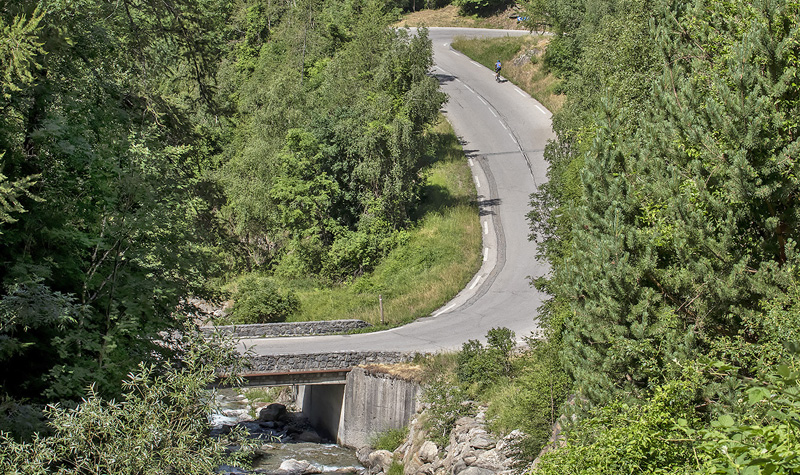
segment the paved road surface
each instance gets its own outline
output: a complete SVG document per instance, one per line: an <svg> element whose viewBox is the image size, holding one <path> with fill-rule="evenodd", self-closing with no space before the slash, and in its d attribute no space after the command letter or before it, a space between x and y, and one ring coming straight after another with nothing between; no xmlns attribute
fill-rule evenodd
<svg viewBox="0 0 800 475"><path fill-rule="evenodd" d="M545 297L530 286L528 276L539 276L547 272L547 267L535 260L536 245L528 241L529 228L525 216L529 209L529 195L546 180L547 165L543 158L543 150L548 139L552 138L550 114L544 107L510 82L496 83L493 72L451 48L450 43L457 36L501 36L527 34L518 31L449 28L431 28L428 33L433 43L435 65L433 72L441 81L443 90L450 96L444 112L462 141L472 167L481 208L481 222L484 232L484 262L478 273L461 293L431 316L399 328L366 334L276 338L244 340L244 345L260 354L296 354L344 351L409 351L430 352L459 349L468 339L482 339L490 328L503 326L514 330L519 339L537 329L536 310Z"/></svg>

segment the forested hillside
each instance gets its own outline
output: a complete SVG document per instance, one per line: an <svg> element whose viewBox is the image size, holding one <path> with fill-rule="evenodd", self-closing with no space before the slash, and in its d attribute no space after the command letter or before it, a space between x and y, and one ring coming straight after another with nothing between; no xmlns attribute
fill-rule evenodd
<svg viewBox="0 0 800 475"><path fill-rule="evenodd" d="M542 256L552 264L553 275L536 283L553 296L543 313L551 342L558 346L561 366L572 378L576 399L564 409L579 414L568 427L565 445L545 456L535 473L797 473L797 466L798 346L798 176L800 5L790 1L736 1L650 2L635 0L557 0L531 4L531 18L549 23L555 35L545 56L548 65L563 78L568 102L552 119L557 138L546 150L550 180L543 191L533 196L532 237L541 241Z"/></svg>
<svg viewBox="0 0 800 475"><path fill-rule="evenodd" d="M414 38L386 26L395 18L381 2L361 1L83 1L17 1L0 3L0 108L0 223L0 281L0 381L4 411L16 412L18 400L37 403L75 400L85 395L91 383L98 396L118 396L122 379L140 362L160 361L166 349L153 341L162 331L182 328L191 310L188 297L214 297L231 277L256 270L283 276L310 275L334 283L367 271L396 244L419 203L428 143L425 132L436 119L444 98L435 79L426 75L432 61L430 44L424 32ZM293 307L293 299L269 281L256 276L254 286L277 314Z"/></svg>

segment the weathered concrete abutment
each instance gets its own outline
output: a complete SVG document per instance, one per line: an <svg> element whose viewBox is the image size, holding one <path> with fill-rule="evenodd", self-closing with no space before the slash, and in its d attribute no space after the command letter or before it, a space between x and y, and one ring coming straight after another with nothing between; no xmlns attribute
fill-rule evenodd
<svg viewBox="0 0 800 475"><path fill-rule="evenodd" d="M317 428L341 445L356 447L367 446L376 435L390 429L398 429L407 425L418 409L418 400L421 389L418 383L402 379L382 372L372 371L357 367L349 373L345 385L311 385L302 387L299 391L297 401L302 411Z"/></svg>

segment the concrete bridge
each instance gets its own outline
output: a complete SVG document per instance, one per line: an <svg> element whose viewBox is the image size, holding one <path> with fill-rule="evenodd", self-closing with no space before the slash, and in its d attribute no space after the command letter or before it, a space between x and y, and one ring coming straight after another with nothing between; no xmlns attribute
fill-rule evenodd
<svg viewBox="0 0 800 475"><path fill-rule="evenodd" d="M334 351L319 353L278 354L260 354L245 351L249 364L248 372L240 374L247 386L294 386L297 407L321 433L339 444L356 448L370 443L374 436L389 429L403 428L417 411L420 388L417 383L401 379L379 371L364 369L362 365L391 364L411 361L417 353L382 351ZM230 326L214 329L245 342L249 339L295 335L339 333L368 326L364 321L340 320L325 322L312 322Z"/></svg>
<svg viewBox="0 0 800 475"><path fill-rule="evenodd" d="M308 381L320 381L316 384L324 384L330 381L338 381L336 373L349 370L355 366L375 364L395 364L409 361L422 352L380 351L370 350L366 351L348 350L311 352L305 353L259 353L246 350L249 340L271 338L345 334L352 331L370 327L370 324L360 320L333 320L329 321L256 324L221 326L203 329L205 333L218 332L240 341L249 364L247 372L242 375L250 385L270 386L292 384L313 384Z"/></svg>
<svg viewBox="0 0 800 475"><path fill-rule="evenodd" d="M399 429L407 425L419 408L420 384L378 370L360 367L350 367L337 369L317 369L309 370L242 374L248 386L294 386L295 404L300 411L321 434L341 445L356 448L370 444L374 436L390 429ZM344 360L332 357L331 363Z"/></svg>

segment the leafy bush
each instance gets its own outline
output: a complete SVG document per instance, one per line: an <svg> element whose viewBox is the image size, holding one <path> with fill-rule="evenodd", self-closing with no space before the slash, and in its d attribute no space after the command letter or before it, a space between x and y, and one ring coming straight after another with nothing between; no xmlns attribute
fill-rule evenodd
<svg viewBox="0 0 800 475"><path fill-rule="evenodd" d="M470 414L470 406L464 403L468 398L466 391L459 385L442 377L425 385L422 400L427 406L427 417L422 425L430 436L431 440L441 447L447 445L451 431L456 421L461 417Z"/></svg>
<svg viewBox="0 0 800 475"><path fill-rule="evenodd" d="M640 404L631 405L617 401L602 407L593 409L566 428L566 438L560 446L542 456L532 475L559 475L565 473L587 475L615 475L625 473L658 474L685 474L694 473L695 459L691 441L676 424L680 420L685 420L690 427L698 427L699 422L694 414L695 390L691 382L684 381L672 381L657 388L650 399Z"/></svg>
<svg viewBox="0 0 800 475"><path fill-rule="evenodd" d="M488 412L490 427L494 432L507 433L515 429L521 429L527 436L520 441L518 448L523 459L532 460L548 442L553 427L561 413L561 406L571 391L571 384L568 376L561 366L558 357L557 347L549 340L531 342L531 350L514 361L514 377L507 383L491 388Z"/></svg>
<svg viewBox="0 0 800 475"><path fill-rule="evenodd" d="M247 324L256 323L266 323L283 321L299 310L300 305L299 300L292 291L282 293L273 281L266 277L255 274L249 274L239 280L236 284L237 289L234 296L235 303L231 313L234 321Z"/></svg>
<svg viewBox="0 0 800 475"><path fill-rule="evenodd" d="M478 390L483 390L501 378L511 376L511 353L514 347L514 332L506 328L493 328L487 334L487 348L477 340L470 340L462 345L462 349L458 356L457 378L459 382L471 385L476 385Z"/></svg>
<svg viewBox="0 0 800 475"><path fill-rule="evenodd" d="M180 368L169 366L141 366L123 383L124 391L121 401L103 400L92 389L82 403L71 409L54 404L45 410L51 434L47 436L37 435L29 442L16 442L5 433L0 433L0 473L18 475L42 475L60 473L75 475L106 474L210 474L222 464L246 465L252 453L244 430L236 429L223 438L209 438L206 414L210 413L214 398L208 396L208 386L216 379L216 369L240 360L232 348L223 349L206 344L201 337L195 337L182 354ZM226 449L229 444L236 444L242 449L232 453Z"/></svg>
<svg viewBox="0 0 800 475"><path fill-rule="evenodd" d="M722 414L701 430L696 430L685 420L678 421L678 426L691 438L697 440L699 456L703 463L704 474L789 474L800 473L800 434L796 431L800 424L800 363L796 354L787 364L775 365L764 377L751 381L741 388L746 395L741 402L746 406L743 414Z"/></svg>
<svg viewBox="0 0 800 475"><path fill-rule="evenodd" d="M334 241L325 257L321 272L323 276L338 281L359 276L374 269L377 264L394 248L408 241L408 233L404 231L393 231L388 223L376 220L357 231L346 231Z"/></svg>

